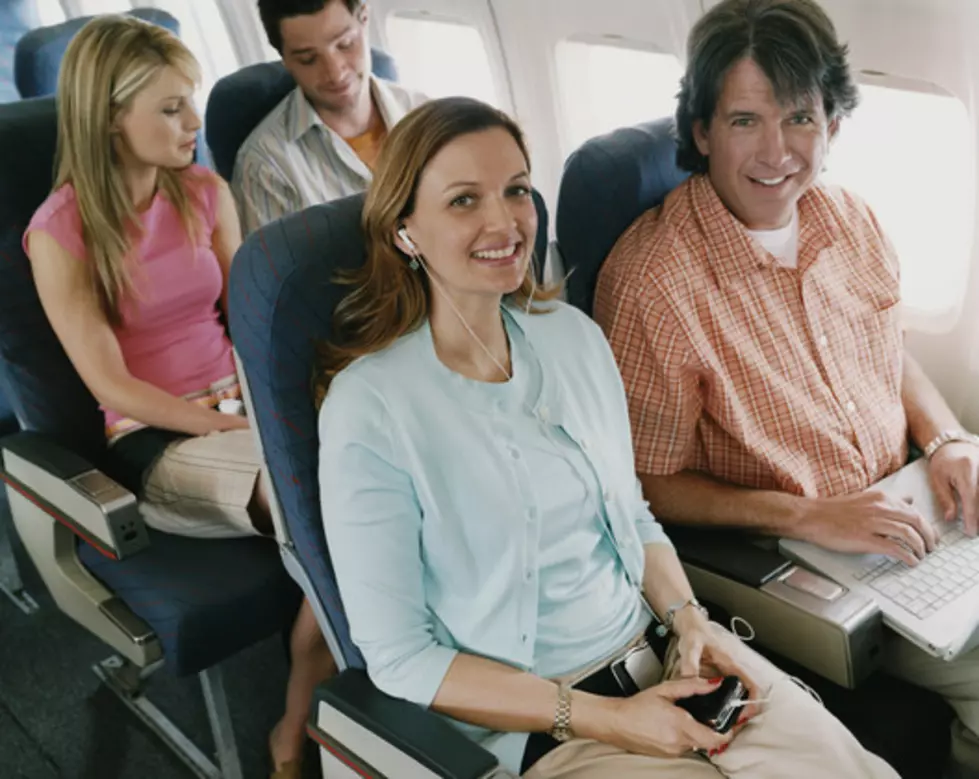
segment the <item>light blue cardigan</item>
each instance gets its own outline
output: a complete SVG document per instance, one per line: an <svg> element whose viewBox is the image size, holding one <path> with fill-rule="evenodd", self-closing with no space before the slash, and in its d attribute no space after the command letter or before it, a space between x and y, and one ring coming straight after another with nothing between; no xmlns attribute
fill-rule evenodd
<svg viewBox="0 0 979 779"><path fill-rule="evenodd" d="M436 355L427 323L383 351L357 360L334 379L320 414L320 489L325 530L353 639L363 653L372 680L383 692L428 706L432 702L456 653L463 650L532 671L540 593L536 581L528 583L521 572L535 564L540 519L531 485L534 477L496 425L500 408L486 408L486 395L472 391L472 382L444 367ZM542 368L541 392L532 409L539 418L561 427L583 452L600 481L607 529L631 585L640 597L646 543L670 543L643 500L635 474L630 428L623 386L611 351L599 327L575 309L563 303L550 303L550 313L530 315L508 306L511 326L519 327ZM494 752L509 769L518 771L526 738L524 734L500 734L455 723Z"/></svg>

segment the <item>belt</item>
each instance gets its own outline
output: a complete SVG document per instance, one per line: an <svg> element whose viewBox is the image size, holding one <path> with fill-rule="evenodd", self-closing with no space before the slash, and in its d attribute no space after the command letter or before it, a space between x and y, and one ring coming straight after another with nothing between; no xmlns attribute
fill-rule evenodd
<svg viewBox="0 0 979 779"><path fill-rule="evenodd" d="M630 697L636 690L627 690L622 687L612 671L612 666L621 659L619 655L608 663L572 685L573 689L606 697ZM536 732L530 734L524 753L520 771L521 775L542 758L561 744L548 733ZM663 665L669 641L668 636L661 636L655 631L659 624L655 619L645 631L646 643Z"/></svg>

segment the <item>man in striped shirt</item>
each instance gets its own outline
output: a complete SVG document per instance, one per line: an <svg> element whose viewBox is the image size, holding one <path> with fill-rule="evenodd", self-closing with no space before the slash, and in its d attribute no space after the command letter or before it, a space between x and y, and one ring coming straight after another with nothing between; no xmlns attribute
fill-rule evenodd
<svg viewBox="0 0 979 779"><path fill-rule="evenodd" d="M372 177L372 168L390 128L412 109L427 100L423 95L371 75L371 53L367 38L368 6L361 0L259 0L259 12L270 43L281 54L283 63L298 85L254 130L237 153L232 183L245 233L286 214L365 190Z"/></svg>
<svg viewBox="0 0 979 779"><path fill-rule="evenodd" d="M628 396L640 480L654 513L665 522L748 529L777 536L800 538L840 551L885 553L914 564L934 547L935 533L911 505L867 488L906 463L909 439L930 453L931 481L949 520L957 516L959 500L966 531L975 535L979 508L979 448L902 345L898 259L872 213L857 197L817 182L829 142L859 98L831 21L813 0L724 0L698 22L691 34L677 112L678 164L694 174L657 208L641 216L618 241L599 278L594 312L615 350ZM953 758L969 777L979 775L979 650L945 664L895 636L886 649L888 670L944 695L959 715L953 735Z"/></svg>

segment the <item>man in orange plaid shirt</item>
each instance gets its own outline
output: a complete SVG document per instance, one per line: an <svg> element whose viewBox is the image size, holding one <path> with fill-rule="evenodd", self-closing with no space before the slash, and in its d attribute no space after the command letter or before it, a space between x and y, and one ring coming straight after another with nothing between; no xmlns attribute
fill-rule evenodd
<svg viewBox="0 0 979 779"><path fill-rule="evenodd" d="M697 23L688 42L688 66L677 105L678 165L694 174L658 207L640 217L618 241L599 278L594 314L611 341L628 393L638 473L654 513L665 522L745 528L782 537L801 538L839 551L885 553L914 564L934 547L935 533L911 505L867 488L906 463L909 439L929 453L931 481L949 520L961 513L966 531L975 535L979 516L979 448L902 345L898 258L871 211L856 196L817 182L830 141L859 98L833 25L814 0L724 0ZM979 773L979 650L945 664L895 636L888 646L888 670L941 693L959 714L953 735L953 761L971 777Z"/></svg>

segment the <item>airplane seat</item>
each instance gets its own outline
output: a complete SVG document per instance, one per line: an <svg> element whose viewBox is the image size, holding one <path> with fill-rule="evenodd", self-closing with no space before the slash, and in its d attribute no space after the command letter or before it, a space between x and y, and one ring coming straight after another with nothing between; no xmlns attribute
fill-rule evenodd
<svg viewBox="0 0 979 779"><path fill-rule="evenodd" d="M690 175L677 167L671 155L675 149L670 119L620 129L589 141L570 156L566 163L559 190L558 205L555 216L557 241L566 272L574 271L567 279L567 301L591 316L599 269L619 236L646 210L660 204L667 194ZM644 153L642 157L631 156L640 150ZM588 190L597 183L601 188Z"/></svg>
<svg viewBox="0 0 979 779"><path fill-rule="evenodd" d="M27 32L40 24L35 3L31 0L0 0L0 103L11 102L20 99L13 77L14 52L17 41Z"/></svg>
<svg viewBox="0 0 979 779"><path fill-rule="evenodd" d="M876 604L788 561L767 541L736 532L667 527L699 598L747 620L753 626L760 649L816 689L834 712L869 748L881 755L906 777L934 777L949 755L951 710L940 697L877 672L884 632L880 611ZM600 267L623 232L643 213L659 204L690 175L676 166L673 121L669 118L617 130L588 141L567 159L559 189L556 223L556 242L567 274L567 300L590 316Z"/></svg>
<svg viewBox="0 0 979 779"><path fill-rule="evenodd" d="M20 99L14 78L14 58L15 46L21 37L40 24L35 3L30 0L0 0L0 103L14 102ZM0 591L24 612L30 614L37 610L37 604L24 587L10 539L11 515L5 494L0 493ZM18 431L18 423L9 402L0 391L0 438Z"/></svg>
<svg viewBox="0 0 979 779"><path fill-rule="evenodd" d="M317 416L312 389L315 343L331 338L333 310L349 289L337 284L337 274L363 265L365 247L360 221L365 195L360 194L305 209L256 230L244 242L232 264L229 293L230 325L248 405L253 417L270 484L274 519L287 567L305 591L342 673L318 690L309 725L310 736L322 746L323 775L440 776L455 779L510 775L493 772L496 759L438 716L411 703L390 698L375 689L364 671L364 659L352 641L325 539L319 501ZM540 225L545 225L543 200L536 199ZM538 229L546 237L546 226Z"/></svg>
<svg viewBox="0 0 979 779"><path fill-rule="evenodd" d="M90 15L71 18L62 23L34 29L23 36L16 45L14 60L14 78L21 97L25 99L56 94L60 66L69 42L80 29L95 16ZM155 8L137 8L123 13L161 26L180 37L180 21L165 11ZM195 160L198 164L214 168L204 142L204 130L198 134L199 140L195 154Z"/></svg>
<svg viewBox="0 0 979 779"><path fill-rule="evenodd" d="M215 164L215 168L226 180L231 181L236 157L239 149L249 135L268 113L296 87L295 81L280 61L249 65L218 80L211 91L205 111L205 122L207 129L207 139ZM380 49L372 48L372 71L375 76L390 81L398 81L398 72L394 59Z"/></svg>
<svg viewBox="0 0 979 779"><path fill-rule="evenodd" d="M56 94L60 65L70 40L94 15L73 17L59 24L35 28L20 38L15 49L14 66L15 83L22 99ZM163 10L152 8L136 8L126 14L163 26L179 37L181 24L175 17Z"/></svg>
<svg viewBox="0 0 979 779"><path fill-rule="evenodd" d="M0 258L4 279L0 290L0 380L23 431L0 440L0 471L18 534L56 604L66 614L108 644L116 654L92 667L109 688L198 775L239 779L242 775L219 663L244 648L290 627L302 595L283 567L276 544L268 539L199 540L156 532L145 525L134 493L112 476L120 471L104 441L104 420L96 402L74 370L44 315L21 242L28 220L50 191L56 138L56 105L53 96L0 105L0 145L17 150L0 169ZM151 675L165 664L176 675L198 674L211 723L215 758L208 757L160 713L145 694Z"/></svg>

